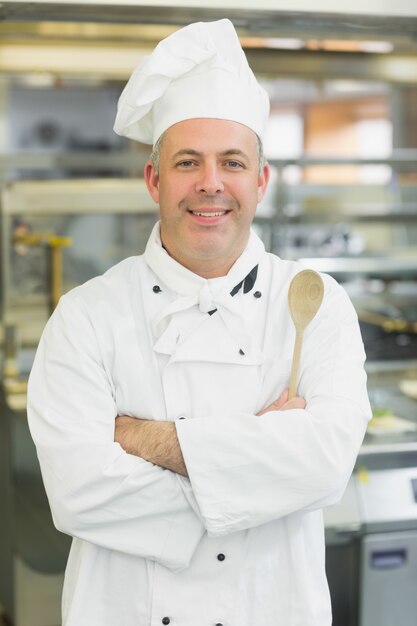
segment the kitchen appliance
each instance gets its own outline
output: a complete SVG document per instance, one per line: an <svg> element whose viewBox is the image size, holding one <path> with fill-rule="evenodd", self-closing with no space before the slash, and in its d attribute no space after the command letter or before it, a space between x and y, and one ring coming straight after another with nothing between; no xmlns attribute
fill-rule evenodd
<svg viewBox="0 0 417 626"><path fill-rule="evenodd" d="M415 626L417 613L417 429L410 428L401 432L397 430L380 435L367 434L359 455L354 471L342 500L339 504L324 511L326 532L327 572L332 599L334 619L333 626ZM416 402L398 393L379 391L379 397L386 396L385 400L389 398L395 413L409 419L411 425L417 424Z"/></svg>

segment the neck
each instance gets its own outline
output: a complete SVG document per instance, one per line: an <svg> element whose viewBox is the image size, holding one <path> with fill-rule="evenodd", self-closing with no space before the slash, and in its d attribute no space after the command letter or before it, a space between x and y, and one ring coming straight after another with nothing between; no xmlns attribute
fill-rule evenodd
<svg viewBox="0 0 417 626"><path fill-rule="evenodd" d="M224 260L226 259L198 258L190 258L184 259L184 257L179 258L164 245L163 246L166 251L173 259L192 272L206 279L218 278L219 277L226 276L233 265L241 253L230 259Z"/></svg>

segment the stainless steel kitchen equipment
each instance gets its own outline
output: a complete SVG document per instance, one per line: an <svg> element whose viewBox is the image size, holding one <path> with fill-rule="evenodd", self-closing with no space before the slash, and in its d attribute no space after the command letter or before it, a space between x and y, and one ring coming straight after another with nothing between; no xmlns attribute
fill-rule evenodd
<svg viewBox="0 0 417 626"><path fill-rule="evenodd" d="M36 346L43 327L50 313L51 299L56 303L57 291L65 291L104 271L127 256L141 253L151 229L157 218L157 207L149 197L143 179L72 179L66 180L32 181L17 181L8 183L1 194L0 217L1 246L0 293L0 304L1 316L4 326L13 325L18 328L22 346ZM50 260L58 244L67 244L71 238L71 246L63 249L61 258L62 268L58 272L60 281L50 281Z"/></svg>
<svg viewBox="0 0 417 626"><path fill-rule="evenodd" d="M157 216L156 209L148 195L143 181L114 179L84 180L18 181L7 186L1 197L1 306L4 337L4 355L0 377L0 492L2 499L2 514L0 518L0 600L10 618L14 618L19 626L41 626L46 623L58 623L62 578L71 539L54 529L34 447L29 431L26 416L26 386L34 351L45 323L51 311L51 296L47 258L49 247L68 241L70 235L75 245L63 251L62 285L55 284L53 299L55 304L59 290L66 290L100 272L124 257L142 252L145 242ZM30 580L42 585L46 590L57 589L52 601L46 602L44 612L30 613ZM25 584L21 584L20 571L24 571ZM58 235L45 235L45 231L52 231Z"/></svg>
<svg viewBox="0 0 417 626"><path fill-rule="evenodd" d="M371 400L391 408L396 417L385 428L383 419L377 427L370 426L356 464L354 472L341 503L325 511L328 578L331 590L335 626L392 626L396 624L415 626L417 608L417 402L400 391L395 377L416 377L417 363L410 364L409 370L404 370L404 364L398 362L379 377L384 378L384 386L373 387L371 379L378 376L373 365L370 384Z"/></svg>

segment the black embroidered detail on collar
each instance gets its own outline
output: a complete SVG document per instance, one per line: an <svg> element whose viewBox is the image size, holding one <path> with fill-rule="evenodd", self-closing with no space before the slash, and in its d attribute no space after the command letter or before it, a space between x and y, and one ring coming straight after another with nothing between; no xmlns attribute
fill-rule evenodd
<svg viewBox="0 0 417 626"><path fill-rule="evenodd" d="M256 265L248 274L245 278L234 287L230 293L232 297L236 295L240 290L243 285L243 293L245 294L251 291L255 284L257 276L258 270L258 265ZM210 315L214 314L217 310L217 308L207 313Z"/></svg>
<svg viewBox="0 0 417 626"><path fill-rule="evenodd" d="M243 292L246 294L252 290L256 281L258 270L258 265L256 265L242 281L234 287L230 293L233 296L237 294L243 285Z"/></svg>

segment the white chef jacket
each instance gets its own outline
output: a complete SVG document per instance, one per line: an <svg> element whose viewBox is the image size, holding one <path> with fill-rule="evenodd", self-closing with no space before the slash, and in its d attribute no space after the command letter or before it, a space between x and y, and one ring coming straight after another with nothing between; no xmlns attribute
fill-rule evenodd
<svg viewBox="0 0 417 626"><path fill-rule="evenodd" d="M325 574L322 507L337 503L345 489L370 416L363 365L364 353L355 312L342 287L324 274L325 296L318 314L305 331L298 394L306 399L306 408L255 415L277 398L288 383L295 332L286 305L289 282L302 266L267 253L253 231L246 249L226 277L204 280L177 263L162 249L156 224L144 255L126 259L105 273L64 295L43 333L29 381L28 417L56 527L73 537L63 591L63 625L72 626L330 626L331 606ZM115 416L124 414L149 419L174 421L190 479L186 479L125 452L114 440Z"/></svg>

